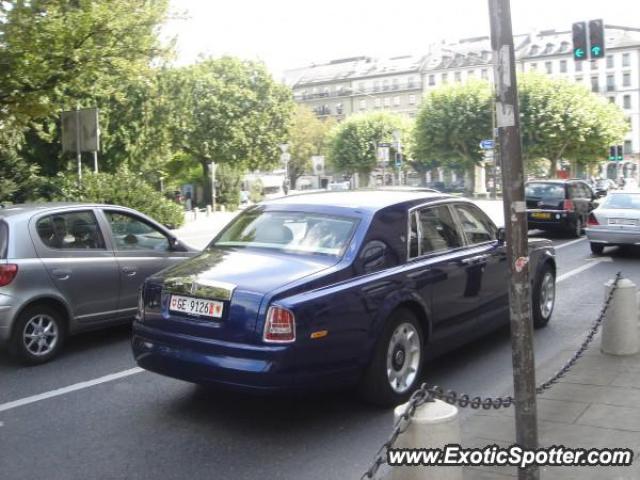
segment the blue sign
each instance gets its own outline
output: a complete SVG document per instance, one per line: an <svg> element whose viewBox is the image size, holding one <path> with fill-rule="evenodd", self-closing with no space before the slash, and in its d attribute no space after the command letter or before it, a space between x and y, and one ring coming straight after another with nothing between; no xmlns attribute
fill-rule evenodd
<svg viewBox="0 0 640 480"><path fill-rule="evenodd" d="M485 139L480 142L480 147L485 150L493 149L494 147L494 141L490 139Z"/></svg>

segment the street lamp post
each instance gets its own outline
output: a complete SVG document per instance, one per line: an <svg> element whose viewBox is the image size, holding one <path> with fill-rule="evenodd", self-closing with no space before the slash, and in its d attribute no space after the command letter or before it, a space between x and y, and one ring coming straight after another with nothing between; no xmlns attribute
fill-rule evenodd
<svg viewBox="0 0 640 480"><path fill-rule="evenodd" d="M290 154L288 153L289 143L283 143L279 145L282 153L280 158L284 165L285 174L284 175L285 179L284 180L284 192L286 196L289 190L288 186L289 182L288 171L288 164L290 160Z"/></svg>

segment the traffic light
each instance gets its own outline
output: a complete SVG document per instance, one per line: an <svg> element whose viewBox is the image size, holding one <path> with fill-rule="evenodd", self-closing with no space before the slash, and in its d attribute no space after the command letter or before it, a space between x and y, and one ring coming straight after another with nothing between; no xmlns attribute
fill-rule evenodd
<svg viewBox="0 0 640 480"><path fill-rule="evenodd" d="M579 61L586 60L588 55L587 38L587 27L586 22L577 22L573 24L572 28L573 46L573 55L575 61Z"/></svg>
<svg viewBox="0 0 640 480"><path fill-rule="evenodd" d="M589 36L590 56L592 59L603 58L605 55L605 49L604 24L602 19L589 21Z"/></svg>
<svg viewBox="0 0 640 480"><path fill-rule="evenodd" d="M624 158L623 146L621 145L616 145L614 146L610 146L609 161L622 161Z"/></svg>
<svg viewBox="0 0 640 480"><path fill-rule="evenodd" d="M617 148L617 152L616 161L621 161L624 159L623 154L623 147L622 145L618 145Z"/></svg>

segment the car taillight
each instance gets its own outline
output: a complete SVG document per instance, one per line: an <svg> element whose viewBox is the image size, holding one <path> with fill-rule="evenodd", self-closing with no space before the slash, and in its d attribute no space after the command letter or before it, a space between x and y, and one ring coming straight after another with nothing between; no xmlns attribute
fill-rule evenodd
<svg viewBox="0 0 640 480"><path fill-rule="evenodd" d="M599 225L599 223L593 213L591 213L588 217L587 222L587 226L595 226Z"/></svg>
<svg viewBox="0 0 640 480"><path fill-rule="evenodd" d="M6 286L6 285L10 284L17 274L18 270L18 265L14 264L0 264L0 287Z"/></svg>
<svg viewBox="0 0 640 480"><path fill-rule="evenodd" d="M295 318L292 312L284 308L276 306L271 306L267 313L263 336L263 341L271 343L287 343L295 341Z"/></svg>
<svg viewBox="0 0 640 480"><path fill-rule="evenodd" d="M575 210L574 202L572 200L568 199L565 199L563 205L563 210L566 210L572 212Z"/></svg>

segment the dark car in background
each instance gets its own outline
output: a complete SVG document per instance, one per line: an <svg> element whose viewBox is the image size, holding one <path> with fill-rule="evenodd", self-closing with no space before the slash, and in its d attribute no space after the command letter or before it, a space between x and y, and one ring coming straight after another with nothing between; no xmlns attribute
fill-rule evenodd
<svg viewBox="0 0 640 480"><path fill-rule="evenodd" d="M146 277L164 268L185 260L198 252L182 244L168 229L141 213L129 208L109 205L49 203L45 204L21 204L0 208L0 343L8 343L10 351L27 363L34 364L46 362L59 352L66 337L74 333L130 321L136 312L138 289Z"/></svg>
<svg viewBox="0 0 640 480"><path fill-rule="evenodd" d="M387 191L358 191L302 195L265 202L249 208L235 218L199 256L148 278L143 287L133 333L132 347L137 364L150 371L189 381L234 389L263 392L359 385L367 399L387 406L404 402L419 383L424 359L442 353L508 323L508 266L503 235L483 211L470 201L437 192ZM555 256L550 240L529 239L534 326L542 327L550 320L555 300Z"/></svg>
<svg viewBox="0 0 640 480"><path fill-rule="evenodd" d="M538 229L562 231L576 237L582 236L589 214L593 209L596 197L592 189L584 180L536 180L525 183L525 194L527 213L527 218L529 229Z"/></svg>

